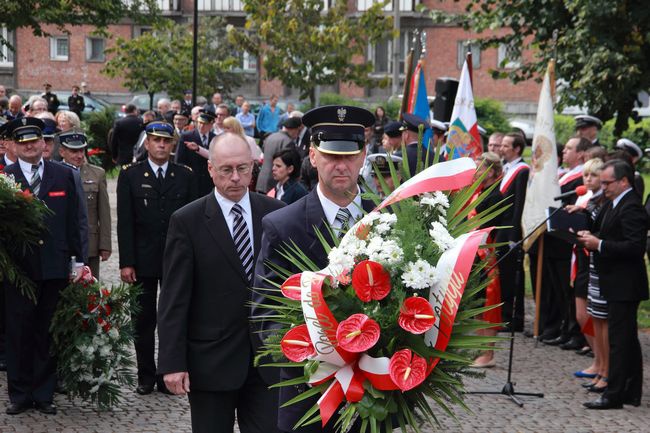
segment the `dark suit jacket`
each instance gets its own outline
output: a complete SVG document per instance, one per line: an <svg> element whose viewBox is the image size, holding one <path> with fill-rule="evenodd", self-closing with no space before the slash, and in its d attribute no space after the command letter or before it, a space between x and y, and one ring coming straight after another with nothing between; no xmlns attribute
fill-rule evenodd
<svg viewBox="0 0 650 433"><path fill-rule="evenodd" d="M117 224L120 268L135 267L137 277L161 277L163 256L169 220L173 212L197 198L196 181L192 172L189 168L170 162L162 185L159 184L149 162L146 160L126 167L119 174L117 188Z"/></svg>
<svg viewBox="0 0 650 433"><path fill-rule="evenodd" d="M566 241L548 233L545 239L545 257L569 261L572 253L573 245ZM564 193L574 191L578 186L583 185L583 181L582 177L579 177L561 186L561 193ZM576 195L567 197L562 200L562 206L575 204L577 197Z"/></svg>
<svg viewBox="0 0 650 433"><path fill-rule="evenodd" d="M529 169L525 169L518 173L505 192L502 192L502 197L506 199L503 206L511 205L508 209L501 214L501 223L506 226L512 226L512 228L504 229L499 229L496 235L496 242L518 242L522 237L521 221L525 199L526 192L529 173Z"/></svg>
<svg viewBox="0 0 650 433"><path fill-rule="evenodd" d="M197 129L185 132L180 137L176 150L175 162L189 166L194 172L197 179L199 196L203 196L214 190L214 184L209 174L207 167L207 159L195 152L189 150L184 143L187 141L196 143L202 147L201 138ZM210 129L208 136L208 146L215 135Z"/></svg>
<svg viewBox="0 0 650 433"><path fill-rule="evenodd" d="M192 389L204 391L225 391L239 389L246 379L253 354L252 349L258 338L249 322L250 283L245 273L223 214L213 192L173 213L170 223L164 261L164 272L158 312L159 348L158 374L188 371ZM262 216L285 205L280 201L250 192L255 253L259 252L262 235ZM259 372L269 384L277 382L277 371L261 368Z"/></svg>
<svg viewBox="0 0 650 433"><path fill-rule="evenodd" d="M309 193L301 183L294 179L290 179L283 185L284 192L280 200L287 204L291 204Z"/></svg>
<svg viewBox="0 0 650 433"><path fill-rule="evenodd" d="M35 281L57 279L67 279L70 271L70 256L82 257L82 248L79 227L79 202L72 169L50 161L44 161L44 169L38 197L42 200L53 213L45 218L45 225L47 229L41 234L41 240L18 261L25 271L29 278ZM31 189L20 168L20 163L15 163L5 168L6 173L14 175L16 182L20 183L22 187Z"/></svg>
<svg viewBox="0 0 650 433"><path fill-rule="evenodd" d="M637 195L632 190L622 197L616 208L612 208L612 202L607 203L599 213L597 217L592 231L603 240L600 252L595 252L594 257L596 268L598 272L600 289L604 297L609 301L637 301L648 299L648 279L644 259L648 222L648 218Z"/></svg>
<svg viewBox="0 0 650 433"><path fill-rule="evenodd" d="M142 120L136 115L127 115L127 116L115 122L111 138L110 148L113 158L116 159L118 165L128 164L132 162L134 147L143 129Z"/></svg>

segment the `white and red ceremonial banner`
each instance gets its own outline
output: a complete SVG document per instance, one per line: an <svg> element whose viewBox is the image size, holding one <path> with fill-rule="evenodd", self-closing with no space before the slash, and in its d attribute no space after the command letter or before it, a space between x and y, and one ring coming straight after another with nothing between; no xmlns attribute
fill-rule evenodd
<svg viewBox="0 0 650 433"><path fill-rule="evenodd" d="M551 207L557 207L560 203L552 199L560 194L560 187L558 181L558 163L554 125L554 114L552 94L552 87L555 81L551 79L553 72L553 63L551 63L545 75L539 100L533 140L531 167L522 218L522 228L524 237L528 235L541 223L546 219L546 208ZM533 241L544 231L542 227L524 243L524 250L528 250Z"/></svg>
<svg viewBox="0 0 650 433"><path fill-rule="evenodd" d="M446 146L448 154L450 158L456 158L466 156L475 159L482 154L482 148L476 113L474 105L474 100L469 68L467 60L465 60L461 74L451 117Z"/></svg>
<svg viewBox="0 0 650 433"><path fill-rule="evenodd" d="M318 272L304 272L291 277L290 289L296 290L298 276L302 311L310 339L314 344L315 354L309 358L319 361L319 366L309 379L310 384L316 386L334 379L318 401L323 426L327 423L342 401L359 402L364 396L363 382L367 380L378 390L394 390L399 388L391 379L389 369L390 359L386 357L374 358L365 353L355 353L346 351L337 344L336 333L338 323L328 306L322 292L323 283L329 278L327 268ZM438 263L440 274L439 282L431 289L429 298L436 314L436 322L432 331L428 331L423 337L428 344L442 352L446 349L458 309L479 245L483 244L491 228L466 233L456 239L452 248L443 253ZM474 161L469 158L460 158L431 166L403 184L381 203L374 212L408 197L435 191L457 190L471 184L476 168ZM358 221L344 236L354 236L362 221ZM440 359L428 359L428 374L434 369Z"/></svg>

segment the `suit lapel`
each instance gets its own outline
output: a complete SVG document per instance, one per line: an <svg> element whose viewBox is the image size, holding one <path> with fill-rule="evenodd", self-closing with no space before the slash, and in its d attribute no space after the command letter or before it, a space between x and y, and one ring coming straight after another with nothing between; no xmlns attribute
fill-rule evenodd
<svg viewBox="0 0 650 433"><path fill-rule="evenodd" d="M261 203L257 194L249 192L251 206L253 227L253 238L254 243L253 248L254 258L254 262L256 262L261 246L262 230L262 226L261 222L264 215L263 213L264 209L262 207Z"/></svg>
<svg viewBox="0 0 650 433"><path fill-rule="evenodd" d="M175 166L174 166L171 161L168 164L167 170L163 180L162 185L160 188L160 193L163 194L167 192L173 185L176 174Z"/></svg>
<svg viewBox="0 0 650 433"><path fill-rule="evenodd" d="M327 264L327 258L321 242L316 234L316 229L323 235L329 245L333 245L334 243L329 231L325 215L316 190L315 188L307 197L305 204L305 231L310 238L310 242L309 251L313 253L317 256L314 261L318 265L322 267Z"/></svg>
<svg viewBox="0 0 650 433"><path fill-rule="evenodd" d="M214 239L216 244L222 251L224 255L230 263L233 269L237 270L245 283L250 284L242 266L241 260L236 251L234 242L222 211L216 199L213 194L209 194L206 198L205 210L206 226L208 231Z"/></svg>
<svg viewBox="0 0 650 433"><path fill-rule="evenodd" d="M43 177L40 186L39 193L38 197L42 199L42 198L47 196L47 194L52 187L55 180L53 171L52 166L53 163L43 160L44 164Z"/></svg>

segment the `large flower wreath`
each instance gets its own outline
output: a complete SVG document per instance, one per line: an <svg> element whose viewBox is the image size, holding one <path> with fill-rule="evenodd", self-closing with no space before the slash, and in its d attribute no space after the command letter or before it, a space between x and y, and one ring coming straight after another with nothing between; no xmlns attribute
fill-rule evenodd
<svg viewBox="0 0 650 433"><path fill-rule="evenodd" d="M2 233L2 242L0 242L0 281L6 278L9 282L17 287L28 298L35 300L34 289L34 284L25 274L19 263L20 257L25 255L37 243L45 229L44 219L51 212L43 202L35 197L29 190L24 189L14 180L13 176L3 172L4 167L0 165L0 233Z"/></svg>
<svg viewBox="0 0 650 433"><path fill-rule="evenodd" d="M70 398L79 397L84 400L92 402L101 410L108 409L116 405L121 400L123 388L135 385L134 363L131 351L134 333L131 316L136 308L135 300L140 291L138 287L123 284L108 288L98 282L90 273L86 266L83 278L79 282L71 284L61 292L61 297L50 327L53 338L53 350L57 358L57 374Z"/></svg>
<svg viewBox="0 0 650 433"><path fill-rule="evenodd" d="M305 382L312 387L286 404L292 404L314 395L322 394L317 403L298 421L297 427L320 421L324 426L344 403L335 422L339 430L346 431L359 416L362 431L391 431L395 427L418 431L417 412L430 422L437 418L426 397L432 399L445 413L452 414L449 403L464 405L462 376L473 374L468 368L476 351L485 349L495 338L471 335L474 331L494 326L477 319L478 315L493 307L483 307L475 295L488 284L480 275L487 263L475 261L476 253L491 229L476 229L504 209L497 204L468 220L468 215L491 190L484 191L475 202L470 200L483 178L474 179L476 166L471 159L463 158L433 165L401 185L377 207L349 230L337 246L328 250L329 266L324 270L310 269L307 254L288 245L282 253L304 272L292 276L282 269L275 270L288 279L267 292L268 307L277 311L272 319L286 326L279 334L269 337L262 356L270 354L278 361L283 357L289 360L271 365L304 367L304 376L277 384L284 387Z"/></svg>

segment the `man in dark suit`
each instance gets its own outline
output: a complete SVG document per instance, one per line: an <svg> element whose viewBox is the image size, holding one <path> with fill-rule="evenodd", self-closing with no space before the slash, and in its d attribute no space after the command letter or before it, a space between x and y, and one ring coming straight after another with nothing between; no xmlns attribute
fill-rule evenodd
<svg viewBox="0 0 650 433"><path fill-rule="evenodd" d="M430 123L425 119L410 113L404 113L402 125L402 139L406 147L406 157L411 178L416 174L418 155L418 149L420 153L420 159L424 168L426 168L425 162L428 158L428 165L432 165L434 158L434 153L430 145L428 149L418 143L419 128L421 124L425 131L431 129ZM396 153L403 158L400 150Z"/></svg>
<svg viewBox="0 0 650 433"><path fill-rule="evenodd" d="M248 191L253 163L248 143L239 135L227 133L218 137L212 147L208 167L215 186L209 194L177 211L171 218L164 262L164 274L159 306L159 371L171 393L182 395L189 393L193 432L232 432L236 412L240 431L244 433L272 433L277 431L277 391L268 389L269 385L278 382L277 370L253 367L254 349L259 346L259 338L249 321L249 301L255 258L260 247L263 216L283 206L279 201Z"/></svg>
<svg viewBox="0 0 650 433"><path fill-rule="evenodd" d="M359 172L365 160L364 128L374 124L374 115L366 109L346 106L325 106L308 111L302 119L305 126L311 128L311 144L309 155L312 165L317 168L319 182L312 192L292 204L265 217L262 223L264 232L260 254L257 260L255 287L272 288L268 281L282 282L276 273L265 265L269 262L295 273L304 271L297 268L284 258L280 251L285 245L294 244L302 251L321 269L327 266L327 254L315 231L320 231L332 245L332 240L327 229L328 225L337 233L341 234L362 216L362 210L369 211L375 206L370 202L362 201L357 183ZM291 432L296 422L313 406L317 399L313 397L278 410L278 426L284 432ZM280 404L285 403L307 389L305 385L280 388ZM319 422L294 431L302 433L321 432L334 432L332 420L324 429ZM303 375L302 369L288 368L281 370L280 379L285 380ZM278 327L276 323L265 321L259 325L262 331L272 331ZM253 317L264 316L273 313L253 306ZM263 296L257 295L253 298L257 304L270 302Z"/></svg>
<svg viewBox="0 0 650 433"><path fill-rule="evenodd" d="M138 115L138 108L133 104L128 104L125 108L125 117L116 121L113 128L110 144L110 148L113 159L118 165L130 164L133 159L133 155L134 147L138 140L143 129L143 124Z"/></svg>
<svg viewBox="0 0 650 433"><path fill-rule="evenodd" d="M203 196L214 190L214 185L207 168L208 162L206 150L207 151L212 140L215 136L214 132L212 131L215 119L215 113L208 111L204 111L198 114L197 120L198 128L191 131L184 132L179 139L176 151L175 161L180 164L184 164L191 167L197 178L199 196Z"/></svg>
<svg viewBox="0 0 650 433"><path fill-rule="evenodd" d="M643 362L641 348L638 337L637 314L640 301L648 299L648 279L644 259L646 234L648 226L648 218L639 198L633 191L634 171L631 164L617 159L606 162L600 175L605 197L611 201L604 206L593 225L592 233L585 231L579 232L579 239L587 249L594 252L595 266L598 273L600 292L607 301L608 315L607 319L610 349L609 356L609 373L607 389L599 399L583 404L590 409L612 409L621 408L623 404L639 406L641 401L643 380Z"/></svg>
<svg viewBox="0 0 650 433"><path fill-rule="evenodd" d="M82 116L82 113L85 108L85 102L84 97L79 94L79 86L75 85L72 88L71 96L68 97L68 102L69 110L75 113L81 120Z"/></svg>
<svg viewBox="0 0 650 433"><path fill-rule="evenodd" d="M27 275L35 284L36 303L26 297L14 286L6 283L7 365L8 390L10 402L5 412L10 415L15 415L33 407L46 414L56 414L56 408L52 402L56 383L55 362L50 352L51 338L49 332L50 323L59 298L59 292L66 287L72 268L80 276L82 263L71 264L71 257L82 257L82 248L79 229L78 197L72 170L60 164L42 159L42 155L45 144L42 137L43 121L33 118L22 118L11 122L7 131L15 142L18 162L6 168L5 172L14 176L15 180L45 203L52 213L44 218L46 228L37 244L17 261Z"/></svg>
<svg viewBox="0 0 650 433"><path fill-rule="evenodd" d="M508 209L501 214L501 225L512 227L498 230L495 239L497 243L505 242L511 245L522 239L521 221L525 199L529 172L529 167L522 159L522 154L526 144L522 135L516 132L512 132L505 135L502 141L501 154L505 162L503 168L504 174L499 187L502 196L506 201L503 206L510 205ZM503 301L502 316L504 322L512 322L512 312L515 308L515 316L514 323L509 323L519 332L523 331L524 313L524 280L523 265L519 261L517 255L521 253L520 249L509 253L507 257L499 261L499 270ZM509 252L509 245L498 249L499 257ZM516 305L512 304L516 296Z"/></svg>
<svg viewBox="0 0 650 433"><path fill-rule="evenodd" d="M134 317L136 335L135 344L138 369L138 386L136 390L139 394L144 395L151 393L156 381L156 370L154 353L157 289L163 275L162 264L169 219L173 212L197 198L196 181L191 169L168 161L176 139L173 126L165 122L155 121L147 124L145 144L149 156L146 160L123 167L118 178L117 191L117 224L121 280L127 283L140 283L143 291L138 298L140 310ZM166 392L161 379L158 383L158 390Z"/></svg>

